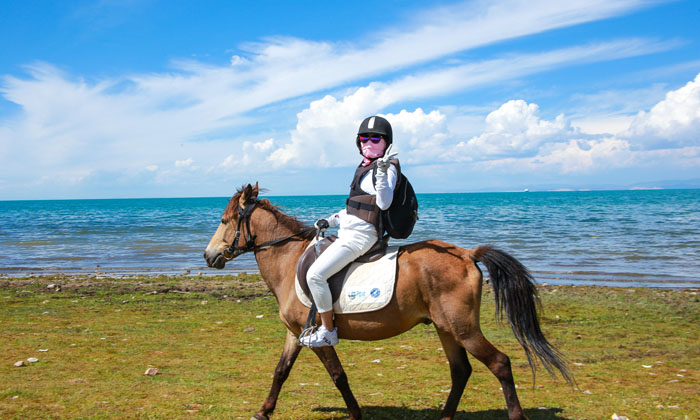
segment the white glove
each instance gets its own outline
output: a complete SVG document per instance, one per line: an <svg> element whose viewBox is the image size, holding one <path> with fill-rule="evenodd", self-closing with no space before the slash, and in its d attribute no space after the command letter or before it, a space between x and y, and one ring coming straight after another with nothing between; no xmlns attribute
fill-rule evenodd
<svg viewBox="0 0 700 420"><path fill-rule="evenodd" d="M398 152L391 153L391 150L394 144L390 144L385 152L384 156L377 159L377 176L387 176L387 171L390 165L390 160L398 154Z"/></svg>

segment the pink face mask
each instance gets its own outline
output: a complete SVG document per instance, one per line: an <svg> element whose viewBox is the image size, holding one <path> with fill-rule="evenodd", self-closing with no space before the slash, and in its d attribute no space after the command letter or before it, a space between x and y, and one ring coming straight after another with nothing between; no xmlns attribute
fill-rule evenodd
<svg viewBox="0 0 700 420"><path fill-rule="evenodd" d="M365 166L370 163L375 159L379 157L383 156L386 148L386 141L382 138L379 142L375 143L370 140L360 144L361 146L362 154L365 158L363 164Z"/></svg>

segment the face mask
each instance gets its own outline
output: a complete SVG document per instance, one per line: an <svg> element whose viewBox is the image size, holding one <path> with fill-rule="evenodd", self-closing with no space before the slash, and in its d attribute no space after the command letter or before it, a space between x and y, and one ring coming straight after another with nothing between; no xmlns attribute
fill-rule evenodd
<svg viewBox="0 0 700 420"><path fill-rule="evenodd" d="M383 139L377 143L370 141L364 142L366 143L361 143L361 147L362 153L365 159L363 163L365 165L377 158L383 156L386 148L386 143L385 139Z"/></svg>

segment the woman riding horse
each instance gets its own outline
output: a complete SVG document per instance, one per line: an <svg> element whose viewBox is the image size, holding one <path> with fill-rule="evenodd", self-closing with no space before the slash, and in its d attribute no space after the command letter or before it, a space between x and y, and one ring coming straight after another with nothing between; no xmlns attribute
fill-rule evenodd
<svg viewBox="0 0 700 420"><path fill-rule="evenodd" d="M506 401L509 420L526 420L518 399L509 357L493 346L484 336L480 327L480 312L483 278L477 262L483 263L489 273L498 316L504 313L516 338L524 350L533 373L537 358L551 374L558 370L567 381L574 381L570 371L557 349L548 342L540 327L537 311L538 301L537 289L529 272L517 259L502 251L488 246L466 249L438 240L428 240L399 247L397 257L396 280L391 300L384 308L371 312L340 314L333 320L329 305L324 313L338 326L322 321L328 331L336 331L340 338L352 340L381 340L401 334L420 324L433 324L436 330L450 367L452 386L440 416L440 420L452 420L472 370L468 353L487 366L499 381ZM302 347L298 340L310 311L298 298L295 291L295 270L297 262L313 240L313 229L282 212L268 200L258 198L259 187L248 184L236 193L228 203L216 232L203 253L208 266L223 269L227 261L247 252L254 252L261 276L275 297L279 307L279 314L288 331L280 359L274 373L270 391L261 408L254 415L255 420L267 420L275 409L281 389ZM361 127L357 145L376 145L373 152L363 152L363 157L376 163L379 179L381 165L386 175L386 186L378 182L366 184L370 165L358 167L350 199L361 204L380 204L380 190L386 191L392 183L392 167L389 162L390 154L381 144L391 142L390 132L379 132L383 120L371 116ZM359 420L362 415L334 346L311 347L327 370L346 403L350 420ZM365 249L375 241L378 235L365 226L363 244L355 245L356 249ZM341 226L341 237L348 237L345 221L355 212L349 207L338 215ZM373 227L372 219L357 217ZM333 270L322 268L322 276Z"/></svg>
<svg viewBox="0 0 700 420"><path fill-rule="evenodd" d="M380 211L388 209L391 205L398 176L395 160L390 165L390 159L397 153L389 154L393 141L393 135L390 123L380 116L372 116L365 119L360 125L355 143L364 159L355 172L346 208L325 219L318 220L315 225L319 229L324 230L330 226L339 226L338 237L317 259L307 272L307 282L321 318L322 325L313 333L301 339L301 343L308 347L332 346L338 344L338 332L334 326L331 294L328 284L328 279L348 264L368 251L383 235L380 222Z"/></svg>

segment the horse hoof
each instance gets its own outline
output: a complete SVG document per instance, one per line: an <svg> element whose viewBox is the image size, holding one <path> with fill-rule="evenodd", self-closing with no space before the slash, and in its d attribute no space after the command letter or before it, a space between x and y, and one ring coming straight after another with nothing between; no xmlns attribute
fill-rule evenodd
<svg viewBox="0 0 700 420"><path fill-rule="evenodd" d="M269 420L269 418L268 416L255 414L250 420Z"/></svg>

